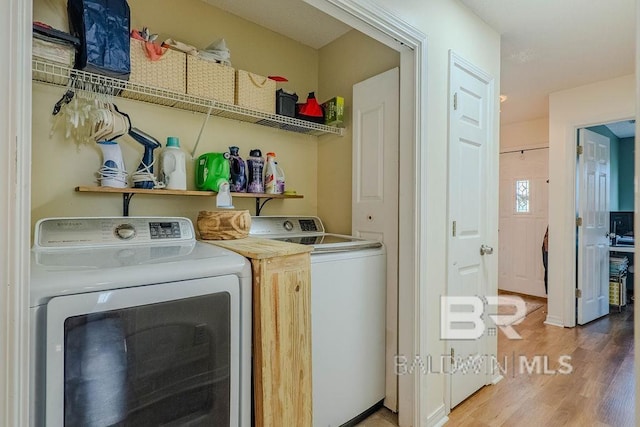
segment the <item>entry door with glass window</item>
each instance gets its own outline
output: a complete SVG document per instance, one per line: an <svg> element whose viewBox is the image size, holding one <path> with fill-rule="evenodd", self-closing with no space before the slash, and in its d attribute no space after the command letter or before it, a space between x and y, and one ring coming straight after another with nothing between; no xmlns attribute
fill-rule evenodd
<svg viewBox="0 0 640 427"><path fill-rule="evenodd" d="M544 236L548 222L548 148L520 152L500 154L500 198L499 239L499 289L531 295L545 297L544 279L544 270L541 251Z"/></svg>

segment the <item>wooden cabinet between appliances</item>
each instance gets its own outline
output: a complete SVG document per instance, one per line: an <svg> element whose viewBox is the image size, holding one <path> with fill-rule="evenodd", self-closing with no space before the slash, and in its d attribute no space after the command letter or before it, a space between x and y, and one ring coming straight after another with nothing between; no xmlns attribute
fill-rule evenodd
<svg viewBox="0 0 640 427"><path fill-rule="evenodd" d="M231 250L249 258L252 264L253 284L253 358L255 425L278 427L288 425L299 427L310 427L312 423L311 330L311 304L310 247L284 242L249 237L244 239L221 241L205 241Z"/></svg>

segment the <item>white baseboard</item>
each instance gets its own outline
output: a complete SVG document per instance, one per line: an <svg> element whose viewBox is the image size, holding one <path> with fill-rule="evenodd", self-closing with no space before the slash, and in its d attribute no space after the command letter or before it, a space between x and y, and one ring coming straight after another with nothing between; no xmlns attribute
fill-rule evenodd
<svg viewBox="0 0 640 427"><path fill-rule="evenodd" d="M551 315L548 314L544 323L545 324L553 326L564 327L563 321L560 317Z"/></svg>
<svg viewBox="0 0 640 427"><path fill-rule="evenodd" d="M491 383L492 385L496 385L499 382L504 379L504 376L500 374L498 375L492 379Z"/></svg>
<svg viewBox="0 0 640 427"><path fill-rule="evenodd" d="M448 417L446 416L446 412L444 404L437 409L428 416L426 426L429 427L443 427L448 420Z"/></svg>

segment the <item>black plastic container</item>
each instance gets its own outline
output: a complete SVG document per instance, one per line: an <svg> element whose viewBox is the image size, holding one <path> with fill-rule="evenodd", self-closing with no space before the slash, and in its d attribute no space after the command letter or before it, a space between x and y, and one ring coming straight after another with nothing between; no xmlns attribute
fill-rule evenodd
<svg viewBox="0 0 640 427"><path fill-rule="evenodd" d="M276 114L291 117L295 117L296 113L296 105L298 98L297 94L290 94L281 89L276 90Z"/></svg>

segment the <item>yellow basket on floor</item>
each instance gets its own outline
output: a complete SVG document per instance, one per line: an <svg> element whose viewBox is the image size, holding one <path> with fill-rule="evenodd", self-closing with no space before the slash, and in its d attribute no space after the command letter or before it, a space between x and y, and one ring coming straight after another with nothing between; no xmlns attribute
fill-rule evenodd
<svg viewBox="0 0 640 427"><path fill-rule="evenodd" d="M622 278L622 283L615 281L609 281L609 304L611 305L622 306L626 305L626 278ZM622 295L620 290L622 289Z"/></svg>

